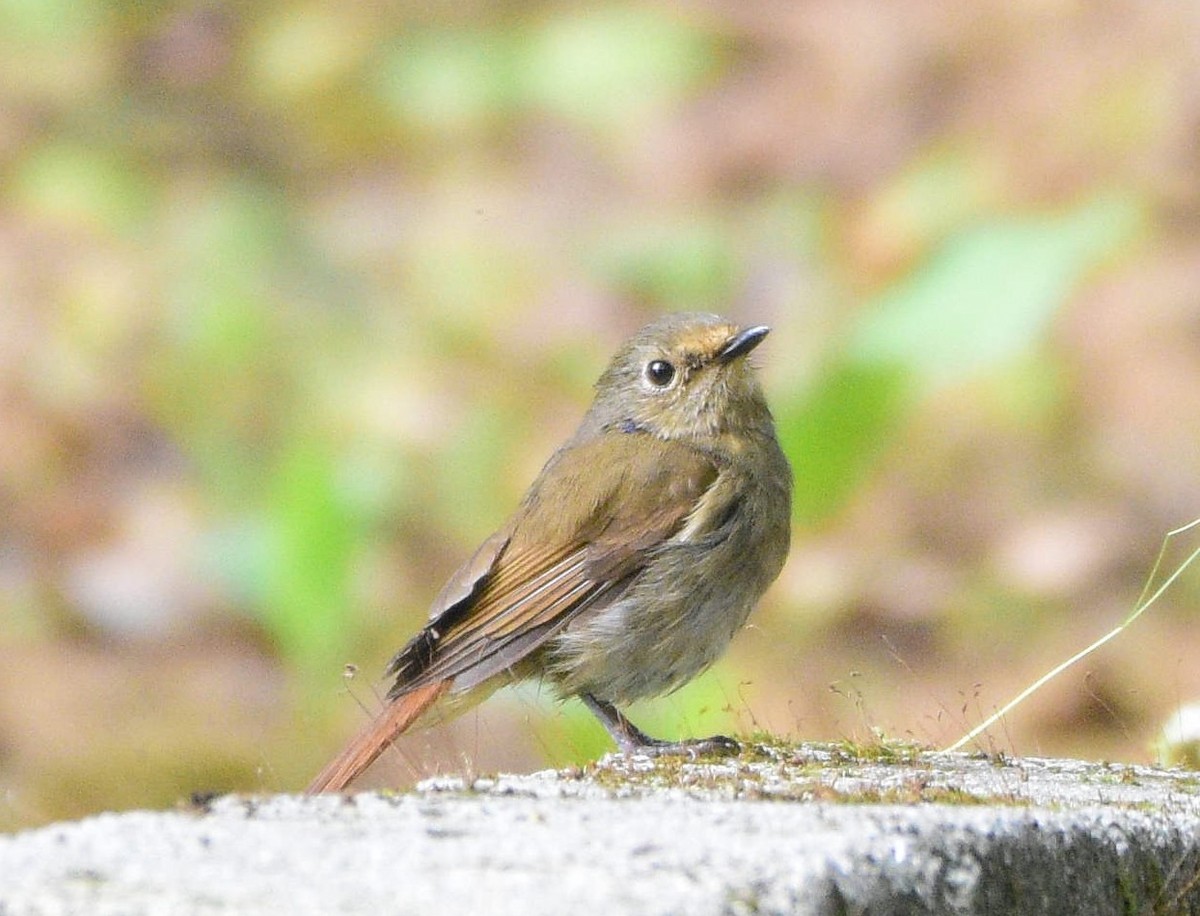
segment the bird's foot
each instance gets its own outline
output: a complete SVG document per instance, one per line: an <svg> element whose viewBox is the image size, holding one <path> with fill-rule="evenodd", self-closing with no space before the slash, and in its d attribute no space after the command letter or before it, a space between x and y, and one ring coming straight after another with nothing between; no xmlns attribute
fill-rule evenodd
<svg viewBox="0 0 1200 916"><path fill-rule="evenodd" d="M651 757L678 756L694 759L706 756L734 756L741 752L741 744L737 741L724 735L716 735L704 738L672 741L651 738L642 734L645 741L639 742L620 743L622 752L627 755L641 755Z"/></svg>
<svg viewBox="0 0 1200 916"><path fill-rule="evenodd" d="M741 748L740 743L729 737L718 735L705 738L670 741L654 738L641 731L610 703L600 700L589 694L582 694L581 699L602 724L626 756L646 756L651 757L684 756L694 760L702 756L727 756L739 754Z"/></svg>

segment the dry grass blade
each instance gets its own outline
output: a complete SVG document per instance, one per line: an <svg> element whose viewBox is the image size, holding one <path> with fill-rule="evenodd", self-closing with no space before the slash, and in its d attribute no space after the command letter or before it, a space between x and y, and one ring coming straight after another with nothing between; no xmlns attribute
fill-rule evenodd
<svg viewBox="0 0 1200 916"><path fill-rule="evenodd" d="M1151 594L1151 589L1172 539L1200 525L1200 517L1185 525L1169 531L1164 537L1158 554L1134 609L1124 621L1090 645L1057 666L1034 682L1003 707L939 753L950 753L958 750L972 741L1013 710L1048 682L1120 634L1141 616L1178 578L1200 555L1200 546L1193 550L1181 564Z"/></svg>

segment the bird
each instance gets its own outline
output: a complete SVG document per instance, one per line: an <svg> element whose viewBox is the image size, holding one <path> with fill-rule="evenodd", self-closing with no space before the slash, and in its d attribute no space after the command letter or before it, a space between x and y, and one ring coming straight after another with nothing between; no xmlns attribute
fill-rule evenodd
<svg viewBox="0 0 1200 916"><path fill-rule="evenodd" d="M792 475L757 375L747 357L769 334L766 325L743 327L710 313L669 313L647 324L620 347L596 383L593 401L573 435L551 456L510 517L452 576L432 603L427 623L393 656L384 674L393 680L382 710L308 785L308 794L344 790L404 732L419 722L459 713L507 683L538 677L563 698L579 697L626 755L735 753L740 745L726 736L674 741L651 738L628 720L619 707L672 692L710 666L723 652L784 564L790 543Z"/></svg>

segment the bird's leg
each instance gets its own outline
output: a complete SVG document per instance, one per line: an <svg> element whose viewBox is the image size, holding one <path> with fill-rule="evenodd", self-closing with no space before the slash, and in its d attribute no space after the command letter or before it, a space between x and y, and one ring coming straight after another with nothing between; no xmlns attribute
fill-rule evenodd
<svg viewBox="0 0 1200 916"><path fill-rule="evenodd" d="M684 755L694 758L703 755L726 755L737 754L740 750L740 743L730 738L719 735L698 739L683 740L672 742L654 738L641 731L610 703L600 700L588 693L582 693L580 699L602 724L624 754L629 755L663 756Z"/></svg>

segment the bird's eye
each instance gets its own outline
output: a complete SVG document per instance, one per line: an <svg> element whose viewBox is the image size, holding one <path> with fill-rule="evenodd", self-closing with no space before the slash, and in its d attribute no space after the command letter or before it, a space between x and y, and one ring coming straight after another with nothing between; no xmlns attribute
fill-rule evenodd
<svg viewBox="0 0 1200 916"><path fill-rule="evenodd" d="M663 360L655 360L646 365L645 375L648 381L656 387L663 388L671 384L676 374L676 369L671 363Z"/></svg>

